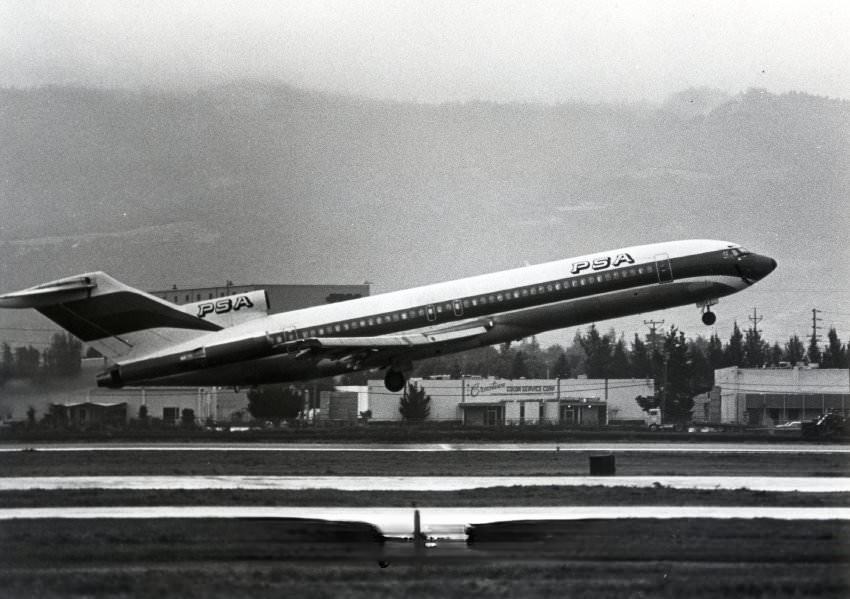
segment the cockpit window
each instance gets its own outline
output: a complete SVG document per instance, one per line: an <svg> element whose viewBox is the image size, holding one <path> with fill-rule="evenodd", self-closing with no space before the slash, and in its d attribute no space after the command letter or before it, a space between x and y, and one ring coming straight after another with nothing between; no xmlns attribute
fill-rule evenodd
<svg viewBox="0 0 850 599"><path fill-rule="evenodd" d="M743 248L734 248L730 250L729 250L732 256L737 257L738 257L744 256L749 254L751 253L747 250Z"/></svg>

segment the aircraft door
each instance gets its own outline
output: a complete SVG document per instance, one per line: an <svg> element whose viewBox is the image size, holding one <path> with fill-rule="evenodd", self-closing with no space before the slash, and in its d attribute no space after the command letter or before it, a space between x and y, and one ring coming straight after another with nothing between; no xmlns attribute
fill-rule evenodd
<svg viewBox="0 0 850 599"><path fill-rule="evenodd" d="M453 303L453 309L455 316L460 317L463 315L463 304L462 300L454 300Z"/></svg>
<svg viewBox="0 0 850 599"><path fill-rule="evenodd" d="M672 269L669 257L667 254L660 254L655 256L656 268L659 283L673 282L673 276Z"/></svg>
<svg viewBox="0 0 850 599"><path fill-rule="evenodd" d="M427 305L425 309L427 321L430 322L434 322L436 319L436 311L434 305Z"/></svg>

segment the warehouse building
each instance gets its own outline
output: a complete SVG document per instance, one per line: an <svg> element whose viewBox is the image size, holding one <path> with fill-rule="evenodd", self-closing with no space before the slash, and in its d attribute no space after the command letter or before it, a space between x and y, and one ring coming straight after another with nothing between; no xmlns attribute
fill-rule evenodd
<svg viewBox="0 0 850 599"><path fill-rule="evenodd" d="M715 388L710 395L711 406L709 411L718 415L721 423L740 424L769 427L782 422L809 420L827 412L837 412L847 415L850 408L850 371L843 369L812 369L799 367L779 369L745 369L736 367L715 370Z"/></svg>
<svg viewBox="0 0 850 599"><path fill-rule="evenodd" d="M529 379L515 380L488 378L465 378L461 379L411 379L431 397L429 421L460 422L469 425L557 424L592 427L609 424L644 423L646 415L635 400L636 396L653 396L655 383L650 379ZM398 421L402 419L399 409L402 392L394 393L386 390L383 381L373 380L368 383L368 407L374 421Z"/></svg>

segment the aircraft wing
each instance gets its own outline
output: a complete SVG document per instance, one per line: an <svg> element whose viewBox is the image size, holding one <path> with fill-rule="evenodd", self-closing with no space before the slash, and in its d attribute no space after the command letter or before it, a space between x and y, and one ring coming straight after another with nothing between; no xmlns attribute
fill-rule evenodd
<svg viewBox="0 0 850 599"><path fill-rule="evenodd" d="M372 349L379 350L395 348L409 348L459 340L485 334L488 329L483 326L475 326L463 329L432 332L413 333L405 335L396 335L361 337L314 337L296 341L296 349L329 350L365 350Z"/></svg>

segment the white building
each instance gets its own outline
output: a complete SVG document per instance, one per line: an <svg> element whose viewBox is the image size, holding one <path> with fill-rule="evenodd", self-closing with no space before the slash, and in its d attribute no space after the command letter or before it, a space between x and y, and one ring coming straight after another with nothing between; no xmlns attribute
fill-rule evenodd
<svg viewBox="0 0 850 599"><path fill-rule="evenodd" d="M454 421L469 424L571 424L587 426L637 421L644 422L645 414L637 403L636 396L654 396L654 382L650 379L526 379L519 380L466 378L459 380L434 380L412 379L431 397L429 421ZM393 393L386 390L382 381L373 380L369 382L369 408L375 421L398 421L402 419L399 409L402 392Z"/></svg>
<svg viewBox="0 0 850 599"><path fill-rule="evenodd" d="M850 408L850 371L843 369L809 369L796 367L788 369L744 369L736 367L715 370L715 389L712 393L713 401L719 401L719 413L721 422L728 423L771 426L779 422L814 419L821 414L834 411L847 415Z"/></svg>

